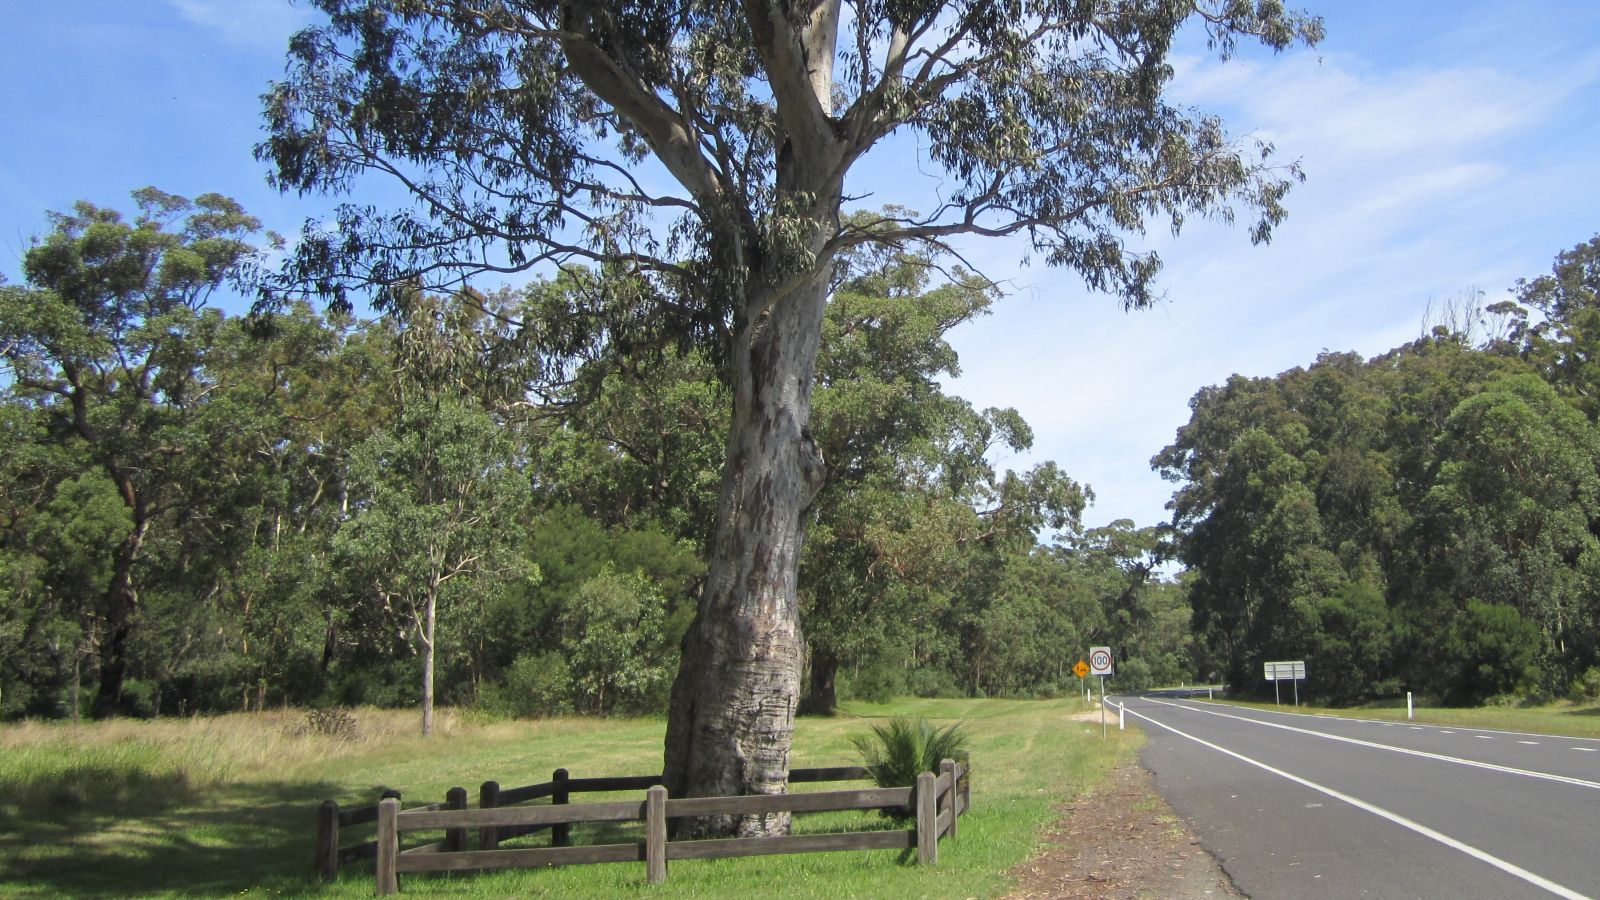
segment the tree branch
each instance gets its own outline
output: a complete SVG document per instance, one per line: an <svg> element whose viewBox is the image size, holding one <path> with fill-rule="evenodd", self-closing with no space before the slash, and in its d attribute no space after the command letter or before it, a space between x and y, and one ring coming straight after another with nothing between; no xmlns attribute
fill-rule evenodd
<svg viewBox="0 0 1600 900"><path fill-rule="evenodd" d="M754 36L754 48L763 60L780 119L799 159L825 161L824 170L833 168L832 161L842 153L843 147L834 129L830 111L833 62L840 0L815 0L810 16L797 32L781 0L744 0L743 7Z"/></svg>
<svg viewBox="0 0 1600 900"><path fill-rule="evenodd" d="M562 31L558 40L575 74L601 99L627 118L643 135L664 165L705 209L717 208L726 188L714 168L699 152L697 140L681 117L610 55L597 46L586 33Z"/></svg>

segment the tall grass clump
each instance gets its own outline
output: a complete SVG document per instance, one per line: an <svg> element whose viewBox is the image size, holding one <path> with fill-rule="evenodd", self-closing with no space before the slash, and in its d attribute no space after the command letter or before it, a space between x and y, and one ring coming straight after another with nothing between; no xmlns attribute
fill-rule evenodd
<svg viewBox="0 0 1600 900"><path fill-rule="evenodd" d="M193 786L186 772L157 747L147 743L127 742L73 747L57 743L12 748L0 756L0 818L19 818L42 815L70 815L84 810L117 812L137 808L164 808L192 797Z"/></svg>

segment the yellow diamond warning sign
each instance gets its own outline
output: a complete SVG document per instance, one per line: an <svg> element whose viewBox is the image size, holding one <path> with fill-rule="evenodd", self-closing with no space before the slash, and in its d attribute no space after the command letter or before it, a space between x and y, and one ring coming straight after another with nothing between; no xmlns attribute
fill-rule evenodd
<svg viewBox="0 0 1600 900"><path fill-rule="evenodd" d="M1088 665L1084 660L1080 659L1073 668L1074 673L1080 678L1086 677L1089 673L1090 669Z"/></svg>

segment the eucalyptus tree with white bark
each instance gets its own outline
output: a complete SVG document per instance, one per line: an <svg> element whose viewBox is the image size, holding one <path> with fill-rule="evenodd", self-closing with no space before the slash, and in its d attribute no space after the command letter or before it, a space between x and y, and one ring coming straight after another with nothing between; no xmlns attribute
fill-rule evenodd
<svg viewBox="0 0 1600 900"><path fill-rule="evenodd" d="M1284 213L1280 202L1299 171L1270 164L1268 147L1235 143L1216 119L1167 103L1168 56L1179 29L1192 21L1224 55L1244 36L1278 49L1321 37L1321 20L1286 10L1273 0L656 0L314 0L329 19L292 40L287 78L264 97L270 134L257 150L283 191L350 191L370 172L397 180L417 202L398 212L346 204L333 225L309 227L285 279L340 298L351 288L417 283L438 290L475 276L584 264L603 267L617 292L586 323L628 352L664 340L707 348L721 366L735 398L708 579L675 686L666 742L665 779L674 796L784 791L802 653L794 587L806 513L825 467L808 428L815 359L836 256L853 245L886 243L940 252L951 237L1027 235L1036 253L1135 307L1152 301L1158 258L1126 246L1148 221L1253 216L1252 238L1264 241ZM920 141L921 168L944 179L931 211L849 225L840 217L857 164L896 132ZM710 830L767 834L787 827L783 816L702 824Z"/></svg>
<svg viewBox="0 0 1600 900"><path fill-rule="evenodd" d="M376 433L354 449L350 460L351 512L332 541L338 563L355 590L375 601L403 639L414 641L421 659L421 732L426 737L434 732L435 671L440 639L440 613L509 580L536 578L536 570L516 551L514 522L528 501L527 481L517 466L511 442L488 414L452 397L407 400L392 426Z"/></svg>

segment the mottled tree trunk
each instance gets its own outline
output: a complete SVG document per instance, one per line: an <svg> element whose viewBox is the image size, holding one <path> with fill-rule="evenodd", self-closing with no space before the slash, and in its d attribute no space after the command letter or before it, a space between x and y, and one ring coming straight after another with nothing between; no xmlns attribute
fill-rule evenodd
<svg viewBox="0 0 1600 900"><path fill-rule="evenodd" d="M708 184L698 191L724 273L743 275L745 293L729 346L728 369L734 400L706 586L683 646L683 659L673 688L665 747L664 780L673 797L785 793L804 651L796 586L807 512L825 477L824 462L809 429L817 353L833 270L825 245L838 233L847 147L829 116L840 0L799 4L745 4L744 9L765 61L783 73L774 85L784 136L773 173L777 195L793 205L762 225L753 206L735 212ZM689 834L773 835L788 832L789 814L678 820L678 831ZM694 167L679 156L692 191ZM784 245L803 241L805 254ZM659 131L670 148L670 128ZM761 227L778 229L758 239Z"/></svg>
<svg viewBox="0 0 1600 900"><path fill-rule="evenodd" d="M788 755L799 693L803 648L796 591L798 562L804 535L804 515L823 479L823 462L808 429L815 364L828 283L826 270L744 324L734 338L731 362L734 404L708 577L695 619L684 639L683 658L672 692L663 775L673 797L782 793L787 789ZM679 831L750 836L786 832L787 814L682 822Z"/></svg>
<svg viewBox="0 0 1600 900"><path fill-rule="evenodd" d="M799 709L802 714L811 715L831 716L837 714L837 692L836 683L839 660L837 654L830 648L813 646L809 662L809 675L807 688Z"/></svg>
<svg viewBox="0 0 1600 900"><path fill-rule="evenodd" d="M113 562L112 575L102 601L107 631L105 639L101 646L99 682L93 705L93 715L98 718L114 716L122 711L122 695L127 673L127 642L138 603L138 594L133 582L133 568L148 529L148 521L136 519L133 530L119 546Z"/></svg>

